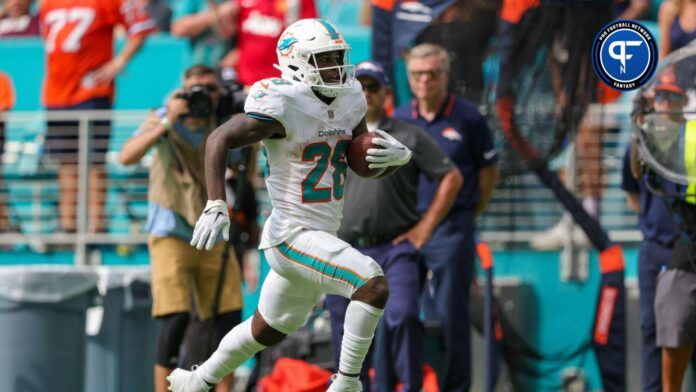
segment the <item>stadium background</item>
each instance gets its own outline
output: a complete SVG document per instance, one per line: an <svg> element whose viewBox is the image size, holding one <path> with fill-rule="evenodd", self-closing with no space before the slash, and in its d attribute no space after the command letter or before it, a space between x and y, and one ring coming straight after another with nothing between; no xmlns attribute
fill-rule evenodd
<svg viewBox="0 0 696 392"><path fill-rule="evenodd" d="M533 234L551 226L560 217L561 207L532 174L524 174L505 178L495 192L488 211L479 223L482 237L492 245L496 263L495 276L503 311L507 312L525 340L548 358L532 364L540 377L529 377L525 382L527 390L558 390L564 374L577 368L587 381L587 390L601 389L596 362L588 347L582 348L592 330L599 277L596 252L590 250L588 278L583 282L565 282L560 279L560 252L538 252L528 249L527 242ZM39 164L45 123L40 103L41 84L44 71L43 45L39 38L20 38L0 41L0 69L12 77L16 92L16 104L7 117L6 152L3 161L5 179L0 187L9 203L11 218L27 236L4 238L16 239L15 244L0 251L0 265L74 265L76 257L72 251L42 252L40 239L51 235L56 228L55 179ZM118 79L112 135L107 162L110 184L108 194L109 226L106 244L99 247L99 257L89 262L107 266L147 266L147 249L138 243L147 212L146 191L146 167L124 168L117 163L116 154L149 109L159 105L166 94L179 85L181 72L189 65L188 41L157 34L149 38L144 48ZM636 390L639 380L639 339L636 272L637 244L640 239L635 216L625 206L624 194L619 190L621 157L630 137L629 110L630 95L624 95L619 102L604 109L603 116L617 125L618 130L604 137L603 160L606 166L601 221L612 238L624 246L628 305L628 390ZM359 25L357 20L359 1L319 0L318 5L321 15L335 23L353 48L352 59L354 63L369 58L371 37L369 28ZM257 292L245 292L245 316L254 310ZM480 364L476 363L474 390L480 390L482 373ZM495 76L495 57L486 62L486 77ZM654 19L644 23L657 35ZM265 202L261 216L268 214L269 205ZM269 61L274 61L275 54L269 52ZM268 267L262 263L262 276ZM262 190L258 197L267 197ZM482 345L478 337L477 350Z"/></svg>

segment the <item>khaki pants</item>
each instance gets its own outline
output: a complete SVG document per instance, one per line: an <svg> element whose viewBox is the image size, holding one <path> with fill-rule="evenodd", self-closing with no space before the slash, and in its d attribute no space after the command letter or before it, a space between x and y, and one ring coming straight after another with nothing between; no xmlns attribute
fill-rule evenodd
<svg viewBox="0 0 696 392"><path fill-rule="evenodd" d="M214 297L221 265L221 260L226 243L218 242L211 251L197 250L182 239L177 237L158 237L150 236L148 240L152 274L152 292L153 298L152 315L156 317L174 313L191 311L192 302L200 319L204 320L211 316L211 308ZM242 309L241 287L241 276L238 262L233 251L230 251L222 290L219 305L219 313Z"/></svg>

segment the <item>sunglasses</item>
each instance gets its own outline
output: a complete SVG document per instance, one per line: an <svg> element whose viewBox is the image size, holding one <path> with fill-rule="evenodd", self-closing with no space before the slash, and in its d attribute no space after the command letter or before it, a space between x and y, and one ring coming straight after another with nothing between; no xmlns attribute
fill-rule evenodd
<svg viewBox="0 0 696 392"><path fill-rule="evenodd" d="M676 93L666 92L657 92L654 98L655 102L662 103L666 103L674 105L680 104L684 102L685 97L681 95Z"/></svg>
<svg viewBox="0 0 696 392"><path fill-rule="evenodd" d="M379 92L381 85L377 83L361 83L363 91L366 91L373 94Z"/></svg>
<svg viewBox="0 0 696 392"><path fill-rule="evenodd" d="M409 71L409 74L413 79L418 80L424 75L427 75L429 79L436 79L442 74L442 70L440 69L431 69L433 70L417 71Z"/></svg>

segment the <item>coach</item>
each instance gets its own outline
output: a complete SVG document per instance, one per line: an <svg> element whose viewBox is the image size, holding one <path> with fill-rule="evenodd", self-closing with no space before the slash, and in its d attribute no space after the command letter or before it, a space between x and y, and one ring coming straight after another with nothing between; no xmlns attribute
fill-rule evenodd
<svg viewBox="0 0 696 392"><path fill-rule="evenodd" d="M350 171L346 180L344 214L339 236L357 248L360 252L375 259L383 269L390 288L390 297L386 305L383 319L376 333L374 346L375 383L372 389L377 392L394 390L398 378L403 384L402 392L421 391L424 330L419 318L419 296L423 270L418 251L429 238L437 225L449 211L463 182L461 174L437 145L423 130L387 116L382 108L390 93L387 75L379 64L367 61L356 65L356 78L361 82L368 106L366 120L369 131L380 129L395 137L414 153L411 161L389 176L377 180L360 178ZM333 345L336 359L340 353L343 319L348 301L342 297L328 296L326 302L331 315ZM416 209L418 181L422 174L435 184L436 194L421 216Z"/></svg>
<svg viewBox="0 0 696 392"><path fill-rule="evenodd" d="M445 367L439 381L440 389L447 391L468 391L471 380L470 336L468 303L475 251L474 246L475 218L486 206L499 177L499 173L495 163L497 159L490 131L485 120L474 105L447 91L450 68L449 54L441 46L432 44L420 44L410 50L406 61L409 83L415 100L396 111L394 117L422 127L432 139L436 141L462 173L465 181L449 213L433 233L432 237L421 250L428 268L432 273L428 290L424 290L424 301L433 304L426 309L434 308L434 317L442 322L445 342ZM418 192L418 211L424 214L440 191L438 184L427 178L421 177Z"/></svg>

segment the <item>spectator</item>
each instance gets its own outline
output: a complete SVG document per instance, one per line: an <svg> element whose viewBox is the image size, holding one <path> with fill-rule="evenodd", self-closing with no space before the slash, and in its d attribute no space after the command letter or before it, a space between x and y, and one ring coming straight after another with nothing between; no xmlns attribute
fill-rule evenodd
<svg viewBox="0 0 696 392"><path fill-rule="evenodd" d="M254 82L266 78L280 76L280 72L273 67L273 62L268 61L269 54L275 53L278 40L283 30L297 20L318 17L314 0L298 0L294 2L289 2L285 0L268 0L266 1L236 1L237 7L234 13L236 38L236 48L225 56L220 65L224 67L234 67L238 73L239 79L245 86L251 86Z"/></svg>
<svg viewBox="0 0 696 392"><path fill-rule="evenodd" d="M14 106L15 100L15 95L12 81L8 75L0 71L0 183L4 183L2 180L2 157L4 153L5 131L5 114ZM15 230L10 222L5 202L4 195L6 189L0 188L0 232L15 231Z"/></svg>
<svg viewBox="0 0 696 392"><path fill-rule="evenodd" d="M696 1L692 0L664 0L660 6L658 15L659 43L659 55L661 59L668 55L672 52L688 44L696 38Z"/></svg>
<svg viewBox="0 0 696 392"><path fill-rule="evenodd" d="M442 322L444 335L445 363L444 373L440 375L440 389L448 391L465 391L469 389L471 378L469 303L469 288L472 280L475 246L474 242L475 218L485 209L499 176L491 133L484 119L475 106L451 93L447 89L450 72L450 60L447 51L442 46L431 44L420 44L411 49L407 56L406 63L410 87L415 98L411 103L397 109L394 117L423 127L458 167L464 178L464 184L457 196L453 207L421 250L428 269L432 271L431 285L433 294L424 291L425 302L435 301L428 309L433 309L434 316L426 314L426 318L435 318ZM425 212L437 194L437 184L426 178L421 178L418 191L418 212Z"/></svg>
<svg viewBox="0 0 696 392"><path fill-rule="evenodd" d="M195 64L204 64L216 68L221 59L231 49L231 38L236 29L235 18L238 7L236 1L228 0L175 0L172 6L173 16L172 14L171 34L176 37L185 37L190 40L191 52L191 61ZM217 3L215 7L210 7L210 3Z"/></svg>
<svg viewBox="0 0 696 392"><path fill-rule="evenodd" d="M163 0L138 0L140 7L144 8L147 13L155 23L158 31L163 32L169 32L171 23L172 11L167 2Z"/></svg>
<svg viewBox="0 0 696 392"><path fill-rule="evenodd" d="M634 119L642 131L636 133L642 146L639 155L636 147L632 148L630 155L630 170L635 177L641 176L651 191L656 189L672 218L661 224L674 222L675 231L673 245L667 250L672 254L665 268L661 268L655 277L654 298L655 344L662 349L661 390L666 392L680 391L685 371L693 354L693 346L696 341L693 328L696 318L696 305L694 301L694 286L696 279L694 264L696 233L696 210L692 185L685 187L669 180L673 173L693 173L693 150L687 141L696 128L694 123L684 117L684 108L688 103L688 96L682 85L693 83L691 67L687 60L685 68L673 65L665 66L652 89L641 93L635 101L634 113L640 113ZM656 170L654 164L640 166L640 160L647 162L658 162L664 170ZM647 168L654 171L649 174L641 171ZM652 255L657 260L659 255Z"/></svg>
<svg viewBox="0 0 696 392"><path fill-rule="evenodd" d="M154 23L141 8L134 6L133 0L101 0L98 8L92 0L75 0L68 3L61 0L42 0L40 7L40 15L47 59L47 71L43 89L43 101L48 110L78 110L111 109L114 95L114 79L126 66L142 45L146 36L154 30ZM47 156L58 163L60 229L67 232L76 232L77 160L79 127L77 121L65 121L49 121L45 149ZM110 121L95 121L90 123L90 150L89 227L90 232L99 232L104 230L103 214L106 176L103 166L108 145ZM117 56L113 56L113 29L120 23L127 28L129 36L127 43ZM77 23L66 23L73 20Z"/></svg>
<svg viewBox="0 0 696 392"><path fill-rule="evenodd" d="M23 36L39 36L39 18L35 15L31 15L30 10L31 4L31 0L5 0L0 11L0 38Z"/></svg>
<svg viewBox="0 0 696 392"><path fill-rule="evenodd" d="M368 61L357 65L355 77L361 82L368 106L366 117L368 130L380 129L392 135L413 151L412 160L394 174L379 180L365 179L349 172L346 180L344 216L338 235L364 254L373 258L382 267L392 294L387 302L384 319L378 328L375 339L375 391L393 391L398 378L403 384L402 391L420 391L422 386L422 371L424 352L424 330L419 319L419 299L422 268L418 252L451 207L462 184L461 174L435 142L422 130L403 121L389 118L383 109L390 92L388 77L383 68L376 63ZM328 294L325 304L331 313L332 343L337 364L340 353L344 318L349 299ZM437 184L436 195L422 216L416 208L416 200L419 177L421 173ZM369 391L366 374L367 366L363 366L363 379L364 391Z"/></svg>
<svg viewBox="0 0 696 392"><path fill-rule="evenodd" d="M623 162L623 170L621 187L627 194L627 202L629 207L638 213L638 226L643 236L643 240L640 244L638 264L640 299L639 306L640 310L641 346L641 369L642 391L646 392L651 391L657 392L662 390L661 373L662 369L661 350L655 345L655 337L656 333L654 303L656 282L659 272L667 266L672 255L672 249L676 239L676 230L675 225L665 203L648 191L640 173L636 172L638 178L634 177L631 166L637 167L636 156L636 146L633 142L627 150Z"/></svg>
<svg viewBox="0 0 696 392"><path fill-rule="evenodd" d="M158 341L155 371L156 392L167 391L166 378L178 364L179 350L185 331L191 322L190 312L194 313L194 325L209 322L222 260L227 254L225 241L218 241L211 251L197 250L188 244L196 221L206 202L204 162L205 142L210 132L215 128L214 109L219 102L221 85L214 69L203 65L190 67L185 73L183 89L172 96L165 107L155 110L143 123L133 137L126 141L120 155L121 164L137 164L151 149L155 152L151 166L148 192L149 206L147 230L149 234L148 244L152 267L153 316L164 321ZM215 334L214 348L227 332L240 322L241 314L240 271L233 251L231 252L220 297L219 316L213 321ZM206 359L212 350L206 342L206 334L187 334L198 341L187 344L191 346L187 358L189 367ZM207 112L195 113L185 97L191 97L193 90L210 98ZM218 391L230 391L232 378L230 374L218 387ZM191 310L192 297L196 308Z"/></svg>
<svg viewBox="0 0 696 392"><path fill-rule="evenodd" d="M477 105L481 103L484 88L483 63L488 50L490 41L497 29L498 13L500 6L500 1L480 0L457 0L449 7L418 37L417 42L438 44L447 50L452 61L449 89L460 96L473 102Z"/></svg>

